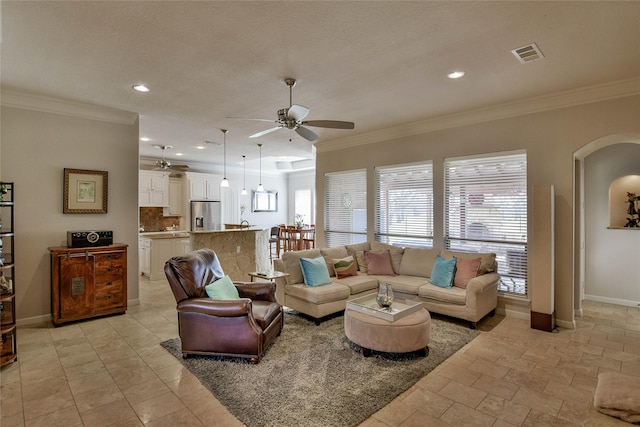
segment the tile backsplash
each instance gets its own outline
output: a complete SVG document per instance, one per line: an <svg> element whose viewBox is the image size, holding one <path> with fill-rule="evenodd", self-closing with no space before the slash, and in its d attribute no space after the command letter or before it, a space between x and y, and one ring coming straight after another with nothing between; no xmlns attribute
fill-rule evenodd
<svg viewBox="0 0 640 427"><path fill-rule="evenodd" d="M152 232L163 231L168 227L175 226L178 230L180 227L181 217L175 216L163 216L163 207L140 207L140 226L143 227L145 232Z"/></svg>

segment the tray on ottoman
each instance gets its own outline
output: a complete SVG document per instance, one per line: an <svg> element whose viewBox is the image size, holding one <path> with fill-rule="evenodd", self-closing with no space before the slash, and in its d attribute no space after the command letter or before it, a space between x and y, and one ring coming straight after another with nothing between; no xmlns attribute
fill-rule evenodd
<svg viewBox="0 0 640 427"><path fill-rule="evenodd" d="M396 299L389 308L381 308L376 301L376 294L371 294L369 295L357 298L347 301L346 309L353 310L392 322L402 318L423 308L422 302L400 299Z"/></svg>

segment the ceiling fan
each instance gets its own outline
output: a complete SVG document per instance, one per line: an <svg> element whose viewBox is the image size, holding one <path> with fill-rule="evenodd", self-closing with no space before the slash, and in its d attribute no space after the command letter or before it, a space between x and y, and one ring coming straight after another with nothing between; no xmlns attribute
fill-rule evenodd
<svg viewBox="0 0 640 427"><path fill-rule="evenodd" d="M168 145L155 145L153 146L162 150L162 160L156 160L155 163L156 167L152 170L167 170L171 169L181 171L189 168L189 166L185 164L178 165L174 165L169 161L165 159L165 150L173 148L172 146Z"/></svg>
<svg viewBox="0 0 640 427"><path fill-rule="evenodd" d="M309 141L313 142L318 140L319 136L314 132L304 126L320 127L338 129L354 129L354 122L330 120L312 120L304 121L304 118L310 113L307 107L292 103L292 92L293 88L296 84L296 79L286 77L284 81L289 88L289 95L290 104L289 108L280 109L277 113L277 120L259 119L245 119L251 120L271 122L275 122L278 126L254 134L249 136L249 138L254 138L262 136L282 128L292 130L302 137Z"/></svg>

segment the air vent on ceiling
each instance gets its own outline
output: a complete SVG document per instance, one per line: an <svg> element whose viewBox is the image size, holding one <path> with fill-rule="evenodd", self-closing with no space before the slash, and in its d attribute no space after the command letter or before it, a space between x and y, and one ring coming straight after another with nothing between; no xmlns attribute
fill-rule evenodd
<svg viewBox="0 0 640 427"><path fill-rule="evenodd" d="M531 43L531 44L521 47L512 50L513 55L523 64L536 61L540 59L544 58L544 56L538 47L535 43Z"/></svg>

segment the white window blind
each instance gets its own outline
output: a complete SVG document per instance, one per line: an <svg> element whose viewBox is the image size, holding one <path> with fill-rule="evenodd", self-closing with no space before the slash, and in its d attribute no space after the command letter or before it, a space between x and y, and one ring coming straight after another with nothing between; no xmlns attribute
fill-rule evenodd
<svg viewBox="0 0 640 427"><path fill-rule="evenodd" d="M422 246L433 247L433 167L431 162L418 164L402 165L375 168L375 237L376 241L403 246Z"/></svg>
<svg viewBox="0 0 640 427"><path fill-rule="evenodd" d="M527 166L526 153L514 153L510 154L462 159L445 159L445 244L448 249L475 252L496 252L501 278L500 291L527 295Z"/></svg>
<svg viewBox="0 0 640 427"><path fill-rule="evenodd" d="M362 169L347 172L331 173L325 175L325 218L324 222L325 246L330 247L366 242L367 238L366 182L366 170Z"/></svg>

